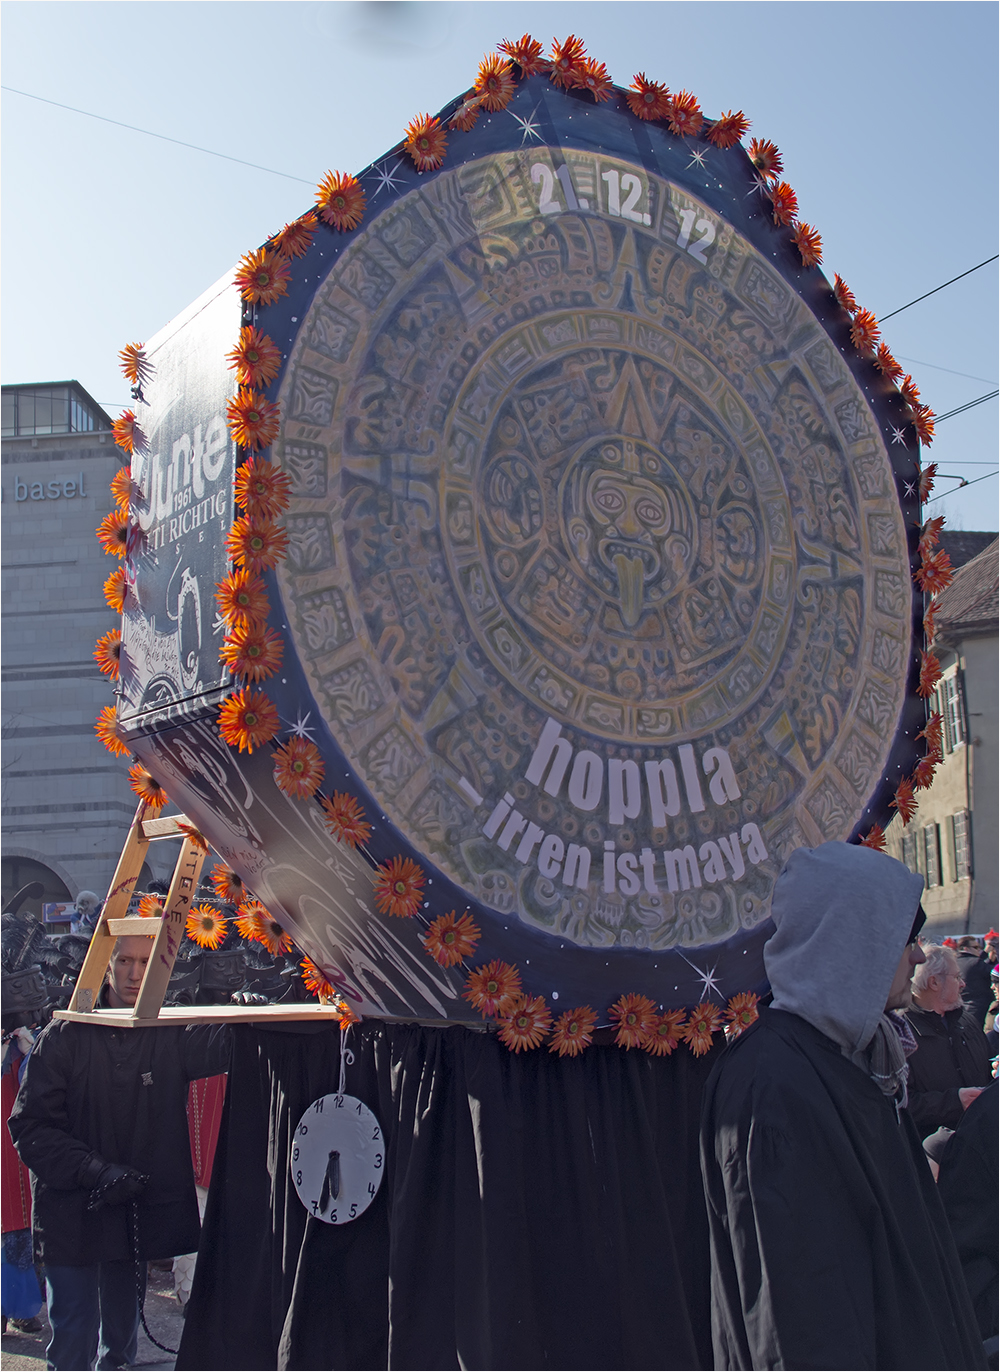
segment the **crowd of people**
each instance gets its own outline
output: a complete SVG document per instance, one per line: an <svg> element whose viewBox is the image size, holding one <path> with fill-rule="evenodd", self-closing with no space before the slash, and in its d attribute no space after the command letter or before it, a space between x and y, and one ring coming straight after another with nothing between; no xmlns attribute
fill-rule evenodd
<svg viewBox="0 0 1000 1372"><path fill-rule="evenodd" d="M706 1087L701 1130L701 1158L712 1249L712 1328L717 1368L976 1368L997 1365L997 933L935 943L923 932L922 879L885 854L841 842L793 852L777 881L772 900L773 933L763 954L771 991L756 1023L722 1052ZM146 1263L198 1248L199 1215L185 1112L190 1082L225 1072L229 1031L214 1026L127 1031L57 1020L43 1027L51 1008L38 966L21 966L35 936L4 915L4 1170L2 1275L4 1328L37 1326L44 1284L51 1335L46 1354L49 1368L123 1368L135 1361ZM119 938L99 1003L116 1009L134 1005L152 944L146 937Z"/></svg>

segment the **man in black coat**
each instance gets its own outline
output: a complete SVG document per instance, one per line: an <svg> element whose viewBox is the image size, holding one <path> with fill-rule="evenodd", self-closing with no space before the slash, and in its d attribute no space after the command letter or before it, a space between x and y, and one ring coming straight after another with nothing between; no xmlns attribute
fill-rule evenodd
<svg viewBox="0 0 1000 1372"><path fill-rule="evenodd" d="M924 946L925 959L913 978L913 1003L905 1012L919 1046L910 1060L909 1097L908 1109L921 1139L925 1139L941 1127L954 1131L966 1109L991 1080L990 1050L984 1030L962 1001L963 982L954 951L934 943Z"/></svg>
<svg viewBox="0 0 1000 1372"><path fill-rule="evenodd" d="M978 939L972 936L963 936L957 940L956 954L958 969L964 984L962 999L967 1008L971 1011L978 1027L983 1030L985 1020L992 998L992 990L990 982L990 974L993 964L989 960Z"/></svg>
<svg viewBox="0 0 1000 1372"><path fill-rule="evenodd" d="M45 1270L52 1338L46 1351L50 1369L123 1368L135 1361L141 1292L137 1285L136 1258L142 1274L147 1260L191 1252L198 1247L200 1227L186 1116L188 1082L226 1071L229 1049L228 1030L211 1027L122 1029L55 1020L40 1036L30 1057L8 1127L16 1148L31 1174L35 1257ZM152 945L148 937L120 938L99 1003L116 1009L134 1006Z"/></svg>
<svg viewBox="0 0 1000 1372"><path fill-rule="evenodd" d="M772 915L776 928L763 953L774 1002L722 1056L707 1083L702 1120L702 1160L712 1247L712 1328L717 1369L964 1369L985 1367L981 1340L936 1188L905 1107L909 1034L895 1011L908 1003L912 970L924 957L918 943L922 879L886 855L860 846L832 842L792 852L773 890Z"/></svg>

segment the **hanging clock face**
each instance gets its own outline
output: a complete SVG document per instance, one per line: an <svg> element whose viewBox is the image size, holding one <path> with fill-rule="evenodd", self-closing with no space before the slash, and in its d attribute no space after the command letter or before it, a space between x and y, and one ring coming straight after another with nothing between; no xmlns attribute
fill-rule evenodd
<svg viewBox="0 0 1000 1372"><path fill-rule="evenodd" d="M294 1133L290 1161L292 1180L300 1200L310 1214L328 1224L345 1224L363 1214L377 1194L384 1171L385 1149L382 1131L377 1119L363 1102L348 1094L329 1094L318 1099L304 1112Z"/></svg>

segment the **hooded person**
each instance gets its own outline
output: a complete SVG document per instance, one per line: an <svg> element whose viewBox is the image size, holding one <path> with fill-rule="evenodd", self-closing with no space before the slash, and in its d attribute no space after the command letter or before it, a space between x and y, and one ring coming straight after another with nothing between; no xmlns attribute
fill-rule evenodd
<svg viewBox="0 0 1000 1372"><path fill-rule="evenodd" d="M792 852L775 885L771 913L776 928L763 953L773 997L757 1022L725 1051L707 1083L703 1109L701 1151L712 1246L712 1332L717 1369L964 1369L985 1367L981 1341L933 1179L906 1110L907 1057L913 1041L898 1010L909 1004L909 980L923 956L917 941L923 880L894 859L863 846L832 842Z"/></svg>

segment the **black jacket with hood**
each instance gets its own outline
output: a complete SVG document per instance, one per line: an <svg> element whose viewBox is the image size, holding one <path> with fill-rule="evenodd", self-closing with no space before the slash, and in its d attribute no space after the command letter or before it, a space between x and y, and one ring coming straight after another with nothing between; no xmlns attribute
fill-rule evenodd
<svg viewBox="0 0 1000 1372"><path fill-rule="evenodd" d="M956 1129L964 1114L958 1091L964 1087L986 1087L992 1079L990 1047L985 1033L964 1005L942 1014L914 1006L905 1012L918 1043L917 1051L910 1059L909 1099L908 1108L919 1136L925 1138L941 1127Z"/></svg>
<svg viewBox="0 0 1000 1372"><path fill-rule="evenodd" d="M707 1084L702 1123L702 1159L712 1243L712 1327L717 1369L963 1369L984 1367L981 1341L935 1186L910 1119L870 1076L866 1052L881 1021L888 993L916 913L923 880L883 853L839 842L793 852L776 885L771 909L776 928L764 951L774 999L756 1024L723 1054Z"/></svg>

